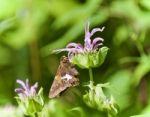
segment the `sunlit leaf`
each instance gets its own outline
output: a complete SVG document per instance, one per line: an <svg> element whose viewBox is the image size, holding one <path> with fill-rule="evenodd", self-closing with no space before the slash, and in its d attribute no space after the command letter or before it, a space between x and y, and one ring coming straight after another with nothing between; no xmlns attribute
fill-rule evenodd
<svg viewBox="0 0 150 117"><path fill-rule="evenodd" d="M124 70L122 70L115 73L115 74L111 76L108 82L109 82L111 86L109 87L111 87L110 90L111 93L109 94L112 94L116 100L116 101L119 106L121 110L129 106L130 104L130 94L131 88L130 90L131 82L131 75L130 71Z"/></svg>

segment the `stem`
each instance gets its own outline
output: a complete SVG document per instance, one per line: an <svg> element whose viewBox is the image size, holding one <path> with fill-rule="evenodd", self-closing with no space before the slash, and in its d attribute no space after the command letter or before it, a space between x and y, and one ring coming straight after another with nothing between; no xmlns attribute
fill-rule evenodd
<svg viewBox="0 0 150 117"><path fill-rule="evenodd" d="M146 32L144 31L146 30L142 31L138 38L140 39L136 39L136 45L139 52L141 56L144 55L146 55L144 51L143 44L142 46L142 41L144 41Z"/></svg>
<svg viewBox="0 0 150 117"><path fill-rule="evenodd" d="M142 44L138 41L136 41L136 45L138 49L138 51L139 51L141 56L144 55L145 55L145 54Z"/></svg>
<svg viewBox="0 0 150 117"><path fill-rule="evenodd" d="M93 89L93 83L94 83L93 79L93 75L92 68L89 68L89 71L90 83L91 88Z"/></svg>
<svg viewBox="0 0 150 117"><path fill-rule="evenodd" d="M38 113L36 111L35 116L36 117L38 117Z"/></svg>
<svg viewBox="0 0 150 117"><path fill-rule="evenodd" d="M89 71L90 81L94 82L93 81L93 75L92 68L89 68Z"/></svg>
<svg viewBox="0 0 150 117"><path fill-rule="evenodd" d="M92 68L89 68L89 72L90 82L90 86L89 86L91 93L91 99L90 100L92 104L94 100L94 88L93 75Z"/></svg>

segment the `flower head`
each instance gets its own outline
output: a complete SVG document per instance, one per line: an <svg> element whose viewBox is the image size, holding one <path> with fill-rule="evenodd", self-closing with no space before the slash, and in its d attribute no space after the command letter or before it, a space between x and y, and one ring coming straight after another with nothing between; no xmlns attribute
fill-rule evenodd
<svg viewBox="0 0 150 117"><path fill-rule="evenodd" d="M36 91L38 87L38 83L36 83L32 86L30 88L29 84L29 80L27 78L25 82L24 82L20 80L15 81L23 87L19 88L16 88L15 90L16 94L17 92L19 96L24 98L27 97L34 97L36 95Z"/></svg>
<svg viewBox="0 0 150 117"><path fill-rule="evenodd" d="M85 27L85 32L84 45L82 45L79 43L69 43L66 47L66 48L54 50L53 52L58 52L67 51L68 53L68 57L71 63L79 65L82 68L96 67L102 64L104 60L107 53L108 48L107 47L101 48L99 47L103 45L102 41L103 42L104 40L100 37L96 37L95 39L91 40L91 37L97 32L102 32L104 29L104 27L100 28L94 28L90 33L89 26L89 22L88 22ZM101 62L100 60L101 58Z"/></svg>
<svg viewBox="0 0 150 117"><path fill-rule="evenodd" d="M15 92L19 95L15 97L18 103L22 110L23 110L24 114L32 116L30 115L32 115L36 113L41 111L44 105L43 92L43 88L40 88L40 89L37 93L38 83L33 84L35 85L29 86L29 81L27 78L25 82L24 82L21 80L17 80L17 83L21 85L21 87L20 88L16 88L15 91Z"/></svg>
<svg viewBox="0 0 150 117"><path fill-rule="evenodd" d="M103 45L102 43L104 40L102 38L98 37L94 39L93 40L92 42L91 38L95 33L99 31L100 32L102 32L104 29L104 27L100 28L94 28L90 33L89 28L89 21L85 26L85 33L84 46L83 46L79 43L70 43L66 46L67 47L63 49L59 49L52 51L54 52L58 52L67 51L68 53L68 58L71 59L73 55L81 53L94 52L102 45Z"/></svg>
<svg viewBox="0 0 150 117"><path fill-rule="evenodd" d="M91 83L87 86L89 86L89 90L83 97L84 102L89 106L89 107L94 108L100 111L104 111L108 112L111 116L115 116L117 115L119 111L119 107L115 101L112 95L111 97L106 96L105 92L104 92L103 88L108 88L109 86L110 88L109 83L102 84L98 84L95 86L92 85L91 87Z"/></svg>

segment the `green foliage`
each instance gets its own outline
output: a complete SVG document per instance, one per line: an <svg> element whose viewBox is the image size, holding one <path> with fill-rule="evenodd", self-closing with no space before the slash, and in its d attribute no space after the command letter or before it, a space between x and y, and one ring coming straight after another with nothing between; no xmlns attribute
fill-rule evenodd
<svg viewBox="0 0 150 117"><path fill-rule="evenodd" d="M140 81L144 76L145 75L149 72L150 72L150 60L149 62L150 58L149 56L142 56L141 58L140 56L140 60L139 63L134 72L134 73L133 77L134 75L133 84L138 85Z"/></svg>
<svg viewBox="0 0 150 117"><path fill-rule="evenodd" d="M118 114L119 110L119 108L117 104L115 102L112 96L111 97L110 99L107 97L106 96L104 93L103 88L107 88L108 86L107 82L106 84L97 84L96 86L92 86L91 82L89 85L90 90L89 88L89 92L86 93L83 97L84 102L89 106L96 109L100 111L106 111L110 117L114 116L114 117Z"/></svg>
<svg viewBox="0 0 150 117"><path fill-rule="evenodd" d="M105 91L113 96L120 109L118 117L149 117L150 103L150 96L148 95L150 92L150 79L149 81L150 73L150 42L149 38L150 20L150 0L12 0L0 0L0 105L1 103L0 111L1 117L6 117L10 116L19 117L23 116L23 115L19 108L11 105L9 113L8 112L5 105L10 103L15 104L13 96L15 96L14 89L16 87L15 80L19 78L25 79L30 77L32 82L37 81L44 89L44 96L48 98L48 92L58 66L60 55L51 55L51 50L59 48L63 48L70 42L83 42L84 24L88 19L91 23L92 27L105 26L105 30L101 35L104 39L104 43L109 49L109 53L105 61L100 68L96 68L94 72L95 79L94 80L96 84L105 82L106 81L110 83L110 88ZM75 100L70 104L68 100L64 103L60 101L54 100L47 101L43 110L39 114L44 117L46 116L59 117L73 116L75 115L80 116L105 117L106 115L100 111L91 108L83 104L80 95L84 95L83 88L79 87L77 89L79 93ZM80 84L83 85L88 80L86 71L78 69L80 70Z"/></svg>
<svg viewBox="0 0 150 117"><path fill-rule="evenodd" d="M132 75L130 71L126 70L123 70L119 71L114 74L109 78L110 87L109 89L111 90L108 90L109 93L113 95L116 100L116 101L120 108L120 110L122 110L126 108L131 105L130 99L130 95L129 95L131 92L132 91L131 86L132 82L131 81Z"/></svg>

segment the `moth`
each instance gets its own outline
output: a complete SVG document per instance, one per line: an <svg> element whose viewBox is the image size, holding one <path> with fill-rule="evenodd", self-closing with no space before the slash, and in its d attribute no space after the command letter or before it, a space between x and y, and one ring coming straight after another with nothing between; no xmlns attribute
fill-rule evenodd
<svg viewBox="0 0 150 117"><path fill-rule="evenodd" d="M70 63L68 57L64 56L62 56L60 60L60 64L57 70L54 80L50 89L49 96L49 98L54 98L59 96L59 95L70 87L73 87L79 85L79 80L78 78L79 74L77 70L76 69L73 64Z"/></svg>

